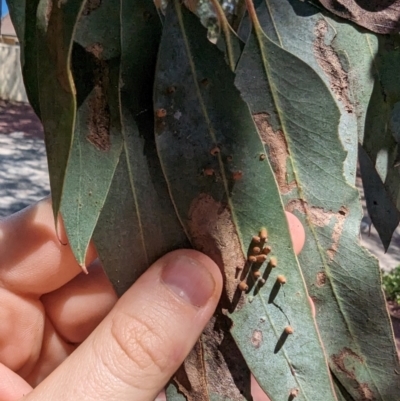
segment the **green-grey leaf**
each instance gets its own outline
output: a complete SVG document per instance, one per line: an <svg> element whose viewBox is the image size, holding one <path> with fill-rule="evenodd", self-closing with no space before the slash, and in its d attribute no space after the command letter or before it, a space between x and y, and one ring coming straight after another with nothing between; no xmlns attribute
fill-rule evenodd
<svg viewBox="0 0 400 401"><path fill-rule="evenodd" d="M8 5L11 17L20 43L21 53L21 63L23 74L24 82L28 98L36 114L40 117L38 77L37 73L38 67L37 42L36 27L36 19L32 16L36 16L39 0L35 0L27 2L24 0L9 0Z"/></svg>
<svg viewBox="0 0 400 401"><path fill-rule="evenodd" d="M71 52L75 28L84 4L84 0L68 0L58 3L51 0L40 0L37 10L36 41L31 51L36 50L36 55L25 53L25 60L24 69L29 70L35 60L41 68L37 68L37 82L34 68L29 72L33 75L27 80L34 86L38 85L40 116L44 127L46 147L50 177L53 212L56 219L60 208L61 198L63 193L66 169L71 149L76 115L76 106L75 89L70 68ZM35 37L33 29L26 29L25 36L31 33ZM32 19L32 14L27 14L25 18ZM31 42L25 42L26 49L30 46ZM36 88L27 91L35 94Z"/></svg>
<svg viewBox="0 0 400 401"><path fill-rule="evenodd" d="M375 83L367 111L365 129L365 134L361 139L363 147L370 159L372 164L384 185L385 191L378 194L374 192L367 197L371 199L378 197L386 198L376 204L367 202L367 207L373 223L377 229L386 250L389 246L393 230L400 221L400 173L398 165L399 158L398 156L400 139L397 121L400 115L400 81L399 77L400 63L400 35L387 35L379 37L379 44L376 56L371 67L371 71L375 77ZM363 181L368 181L371 177L363 173ZM391 220L387 219L388 212L392 216Z"/></svg>
<svg viewBox="0 0 400 401"><path fill-rule="evenodd" d="M61 211L70 245L79 263L84 266L86 253L100 213L103 207L122 150L123 140L121 131L119 93L118 88L120 76L120 39L119 32L120 7L112 0L103 0L95 10L90 9L91 3L87 3L76 28L75 41L72 57L72 67L76 87L78 107L76 124L71 152L67 168L61 206ZM105 34L105 31L117 33Z"/></svg>
<svg viewBox="0 0 400 401"><path fill-rule="evenodd" d="M343 173L346 154L339 138L340 114L330 92L314 70L270 40L259 25L255 25L255 30L246 45L237 69L237 85L250 105L269 154L286 208L294 213L302 220L306 230L307 241L299 259L309 292L315 304L317 322L333 373L355 400L367 399L388 400L396 399L400 389L396 371L400 371L391 328L381 287L380 273L377 262L358 243L361 210L356 189L348 185Z"/></svg>
<svg viewBox="0 0 400 401"><path fill-rule="evenodd" d="M251 370L272 400L287 399L291 391L299 390L298 400L336 400L322 347L311 312L303 278L294 255L280 197L272 171L267 161L263 159L264 148L247 107L233 83L234 77L219 50L207 41L205 32L196 18L177 2L168 9L161 43L155 82L155 108L166 110L166 115L157 119L156 142L169 189L179 216L195 248L204 251L217 262L225 275L225 291L219 308L228 310L233 321L232 334ZM236 287L247 270L246 257L252 238L263 225L269 229L269 243L278 259L278 267L271 272L264 286L255 285L250 272L248 278L250 289L248 295L244 297ZM233 391L227 361L230 350L218 348L220 369L213 367L205 358L209 397L204 399L243 399L238 391ZM285 274L288 282L283 288L276 287L277 274ZM296 332L284 341L283 331L290 323ZM212 333L203 334L202 342L206 344ZM217 322L227 318L222 312ZM263 267L262 272L267 275L269 269Z"/></svg>
<svg viewBox="0 0 400 401"><path fill-rule="evenodd" d="M119 295L126 291L137 278L157 259L167 252L182 247L189 247L188 241L171 202L156 151L154 139L154 122L152 100L152 88L156 58L161 34L161 24L152 0L123 0L121 4L121 73L120 86L122 129L124 141L123 151L105 204L100 216L94 235L94 241L107 274Z"/></svg>

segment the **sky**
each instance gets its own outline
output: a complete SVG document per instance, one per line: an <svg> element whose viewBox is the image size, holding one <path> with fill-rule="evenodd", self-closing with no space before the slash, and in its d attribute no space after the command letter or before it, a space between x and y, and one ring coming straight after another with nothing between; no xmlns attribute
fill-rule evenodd
<svg viewBox="0 0 400 401"><path fill-rule="evenodd" d="M1 0L1 17L2 17L6 14L8 13L8 8L5 0Z"/></svg>

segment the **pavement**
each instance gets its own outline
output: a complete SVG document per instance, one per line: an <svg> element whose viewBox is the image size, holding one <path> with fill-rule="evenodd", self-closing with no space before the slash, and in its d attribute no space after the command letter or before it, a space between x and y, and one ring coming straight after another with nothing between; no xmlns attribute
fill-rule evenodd
<svg viewBox="0 0 400 401"><path fill-rule="evenodd" d="M0 218L5 217L22 209L41 199L50 193L46 155L43 137L43 130L40 121L33 112L29 105L0 101L0 214Z"/></svg>

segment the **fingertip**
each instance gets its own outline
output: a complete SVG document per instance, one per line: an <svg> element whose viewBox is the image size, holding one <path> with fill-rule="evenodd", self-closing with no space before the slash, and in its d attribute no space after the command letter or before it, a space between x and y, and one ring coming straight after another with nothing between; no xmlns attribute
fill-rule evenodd
<svg viewBox="0 0 400 401"><path fill-rule="evenodd" d="M289 227L290 233L295 254L298 255L302 250L304 246L305 242L305 231L303 226L300 220L292 213L286 211L285 213Z"/></svg>
<svg viewBox="0 0 400 401"><path fill-rule="evenodd" d="M220 297L222 292L223 282L222 274L217 264L209 257L203 253L196 250L190 249L179 249L171 252L165 255L161 260L165 259L166 263L170 262L174 260L179 260L183 258L188 260L192 260L202 266L206 268L210 274L214 282L214 291L212 297L218 301Z"/></svg>

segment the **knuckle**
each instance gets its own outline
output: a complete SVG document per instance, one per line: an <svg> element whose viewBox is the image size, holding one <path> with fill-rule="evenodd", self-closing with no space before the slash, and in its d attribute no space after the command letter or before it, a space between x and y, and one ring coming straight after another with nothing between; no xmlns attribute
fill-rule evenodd
<svg viewBox="0 0 400 401"><path fill-rule="evenodd" d="M115 315L112 320L111 330L111 334L117 347L117 352L121 355L123 360L127 360L128 368L133 365L142 371L149 371L153 373L157 373L157 371L164 371L168 368L169 362L166 353L167 347L165 347L166 340L163 336L161 331L157 329L156 318L149 321L141 319L136 316L129 315L121 312Z"/></svg>

